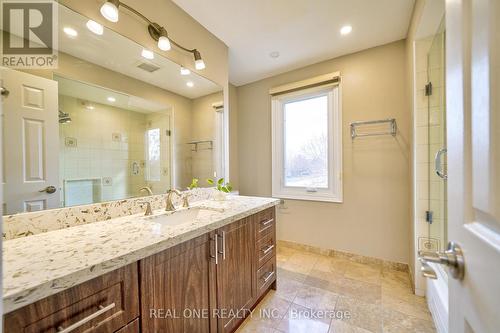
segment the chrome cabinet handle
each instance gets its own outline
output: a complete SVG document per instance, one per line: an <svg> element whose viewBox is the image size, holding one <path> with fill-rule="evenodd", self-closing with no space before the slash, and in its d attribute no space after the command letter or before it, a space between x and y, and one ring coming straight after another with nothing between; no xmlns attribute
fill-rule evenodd
<svg viewBox="0 0 500 333"><path fill-rule="evenodd" d="M446 180L448 176L444 172L442 166L442 161L441 161L443 153L447 153L447 148L442 148L436 153L435 158L435 171L437 175L441 178Z"/></svg>
<svg viewBox="0 0 500 333"><path fill-rule="evenodd" d="M266 221L261 221L261 224L264 226L266 226L273 222L275 220L272 218Z"/></svg>
<svg viewBox="0 0 500 333"><path fill-rule="evenodd" d="M224 231L222 231L222 235L221 239L222 243L222 251L219 251L220 255L221 253L224 261L226 258L226 232Z"/></svg>
<svg viewBox="0 0 500 333"><path fill-rule="evenodd" d="M274 271L270 271L272 272L268 272L267 276L263 278L264 283L267 283L271 278L274 274Z"/></svg>
<svg viewBox="0 0 500 333"><path fill-rule="evenodd" d="M263 253L265 255L271 251L274 247L274 245L270 245L268 246L264 249L261 249L261 250Z"/></svg>
<svg viewBox="0 0 500 333"><path fill-rule="evenodd" d="M46 188L39 190L40 193L47 192L45 193L51 194L55 193L57 189L56 188L55 186L47 186Z"/></svg>
<svg viewBox="0 0 500 333"><path fill-rule="evenodd" d="M104 313L114 308L116 303L112 303L107 306L99 305L99 310L84 318L69 326L65 328L61 326L58 327L57 330L58 333L68 333L76 329L94 319Z"/></svg>
<svg viewBox="0 0 500 333"><path fill-rule="evenodd" d="M218 253L219 255L218 246L218 235L216 232L213 239L215 244L214 247L215 247L214 250L215 255L213 255L209 256L213 259L215 259L215 264L218 265Z"/></svg>

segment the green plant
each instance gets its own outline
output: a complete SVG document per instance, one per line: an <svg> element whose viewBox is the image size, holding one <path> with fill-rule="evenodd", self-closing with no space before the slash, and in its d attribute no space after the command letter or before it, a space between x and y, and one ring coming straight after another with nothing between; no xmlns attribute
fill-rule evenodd
<svg viewBox="0 0 500 333"><path fill-rule="evenodd" d="M225 183L224 178L221 178L216 181L212 179L208 179L206 180L208 184L216 186L216 188L217 190L225 193L229 193L232 191L232 187L230 183Z"/></svg>
<svg viewBox="0 0 500 333"><path fill-rule="evenodd" d="M198 185L199 179L195 178L193 178L191 183L188 187L189 190L191 190L198 187Z"/></svg>

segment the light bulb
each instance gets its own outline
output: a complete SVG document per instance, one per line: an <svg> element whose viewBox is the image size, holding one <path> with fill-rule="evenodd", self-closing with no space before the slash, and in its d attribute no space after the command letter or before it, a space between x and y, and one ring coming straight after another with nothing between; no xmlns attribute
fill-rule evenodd
<svg viewBox="0 0 500 333"><path fill-rule="evenodd" d="M107 97L107 100L110 102L115 102L116 100L116 98L112 96L108 96L110 97Z"/></svg>
<svg viewBox="0 0 500 333"><path fill-rule="evenodd" d="M181 75L188 75L192 72L189 69L181 66L180 71Z"/></svg>
<svg viewBox="0 0 500 333"><path fill-rule="evenodd" d="M154 59L154 53L152 51L145 49L143 49L141 55L145 58L150 60Z"/></svg>
<svg viewBox="0 0 500 333"><path fill-rule="evenodd" d="M191 81L189 81L185 84L189 87L193 87L194 85L195 84Z"/></svg>
<svg viewBox="0 0 500 333"><path fill-rule="evenodd" d="M201 59L195 61L195 68L198 70L202 70L206 67L204 61Z"/></svg>
<svg viewBox="0 0 500 333"><path fill-rule="evenodd" d="M119 16L119 11L118 9L119 1L106 1L101 7L100 11L103 16L103 17L112 22L118 22Z"/></svg>
<svg viewBox="0 0 500 333"><path fill-rule="evenodd" d="M102 35L103 33L103 26L100 24L92 20L88 20L86 24L87 28L92 32L98 35Z"/></svg>
<svg viewBox="0 0 500 333"><path fill-rule="evenodd" d="M158 40L158 48L164 51L167 51L171 49L171 44L169 38L165 36L160 36Z"/></svg>

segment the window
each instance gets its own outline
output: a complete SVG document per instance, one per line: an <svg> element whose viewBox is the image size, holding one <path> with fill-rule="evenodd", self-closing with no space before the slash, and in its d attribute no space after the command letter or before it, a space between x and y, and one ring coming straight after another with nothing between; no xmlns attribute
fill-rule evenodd
<svg viewBox="0 0 500 333"><path fill-rule="evenodd" d="M154 129L150 129L146 131L146 180L149 181L160 181L161 170L160 165L160 150L161 146L160 133L159 127Z"/></svg>
<svg viewBox="0 0 500 333"><path fill-rule="evenodd" d="M272 100L273 126L273 196L281 198L337 202L342 202L342 186L341 182L342 152L341 113L339 99L339 85L329 85L295 91L290 93L273 96Z"/></svg>

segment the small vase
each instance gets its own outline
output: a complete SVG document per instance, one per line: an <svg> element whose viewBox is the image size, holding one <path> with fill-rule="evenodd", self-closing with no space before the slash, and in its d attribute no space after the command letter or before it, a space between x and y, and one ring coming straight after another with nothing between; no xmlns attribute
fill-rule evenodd
<svg viewBox="0 0 500 333"><path fill-rule="evenodd" d="M225 201L227 196L227 193L221 191L217 191L215 192L213 197L215 201Z"/></svg>

